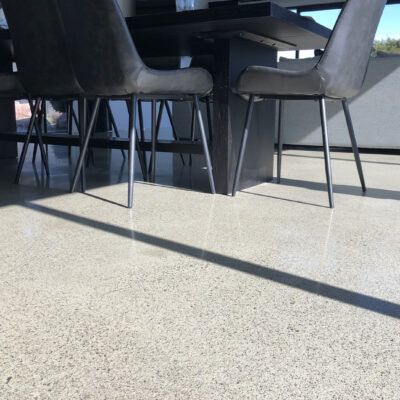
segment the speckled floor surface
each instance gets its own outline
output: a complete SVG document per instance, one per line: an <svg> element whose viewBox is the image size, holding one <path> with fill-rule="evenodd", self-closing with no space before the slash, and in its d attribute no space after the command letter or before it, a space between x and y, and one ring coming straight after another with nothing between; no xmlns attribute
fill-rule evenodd
<svg viewBox="0 0 400 400"><path fill-rule="evenodd" d="M397 400L400 396L400 159L394 156L362 155L369 192L361 196L354 165L349 154L333 153L333 167L336 207L333 212L327 206L322 155L317 152L285 152L282 184L268 183L240 192L236 198L210 195L202 191L139 183L135 187L135 203L132 212L121 206L126 200L126 168L120 173L120 155L115 153L110 168L100 161L88 172L89 195L66 193L71 171L62 149L51 156L52 179L44 183L39 162L35 176L28 162L20 186L11 184L16 162L1 163L0 195L0 400L41 399L267 399L320 400L324 399ZM168 176L159 171L159 181L167 186ZM184 172L183 186L191 186ZM200 180L193 189L200 189L204 182Z"/></svg>

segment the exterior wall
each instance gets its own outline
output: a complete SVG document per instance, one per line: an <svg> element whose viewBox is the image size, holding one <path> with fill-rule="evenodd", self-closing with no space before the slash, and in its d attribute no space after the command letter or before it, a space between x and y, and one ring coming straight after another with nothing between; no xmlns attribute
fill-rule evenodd
<svg viewBox="0 0 400 400"><path fill-rule="evenodd" d="M359 146L373 148L400 148L400 121L399 102L397 95L400 91L400 56L372 58L368 70L365 83L362 92L356 97L350 100L350 109ZM307 101L285 101L283 133L285 144L306 145L321 145L322 141L320 128L319 109L317 102ZM340 102L327 102L328 126L330 144L334 146L349 146L350 142L348 136L347 129ZM317 59L305 59L301 60L286 60L279 62L279 68L297 70L310 68L316 63Z"/></svg>

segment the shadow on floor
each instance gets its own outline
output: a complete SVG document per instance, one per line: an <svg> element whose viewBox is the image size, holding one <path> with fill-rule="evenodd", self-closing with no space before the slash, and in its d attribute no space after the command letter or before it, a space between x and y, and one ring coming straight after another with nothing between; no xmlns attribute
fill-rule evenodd
<svg viewBox="0 0 400 400"><path fill-rule="evenodd" d="M400 319L400 305L392 302L359 293L306 278L228 256L187 245L179 243L166 239L129 229L120 227L51 208L27 202L23 206L31 210L49 215L91 228L96 229L128 239L132 239L139 242L152 245L166 250L171 251L224 267L245 273L293 288L297 289L343 303L394 318Z"/></svg>
<svg viewBox="0 0 400 400"><path fill-rule="evenodd" d="M264 197L276 200L294 203L306 205L314 207L317 207L330 209L329 205L325 206L324 206L320 204L305 202L298 200L287 199L285 198L274 196L259 193L249 192L246 188L246 190L241 191L241 193L249 195Z"/></svg>
<svg viewBox="0 0 400 400"><path fill-rule="evenodd" d="M399 163L389 162L377 161L363 160L363 155L361 154L362 163L370 164L387 165L400 166L400 161ZM324 156L316 156L306 155L292 154L284 153L283 156L286 157L306 158L313 159L319 159L324 160ZM355 167L355 160L351 158L343 158L335 156L332 156L332 152L331 155L331 160L342 161L353 162Z"/></svg>
<svg viewBox="0 0 400 400"><path fill-rule="evenodd" d="M50 177L47 177L39 156L37 158L36 163L32 163L32 145L28 153L19 185L13 184L18 163L18 159L4 159L0 160L0 207L36 200L42 198L51 197L68 194L74 173L77 155L77 149L73 149L72 157L68 157L67 146L49 146ZM207 173L202 167L201 156L194 157L195 161L193 167L183 166L180 159L167 153L159 153L157 157L156 185L178 188L184 190L191 190L209 193L209 186ZM86 170L86 189L90 190L115 184L128 183L127 162L122 157L119 151L109 152L97 152L93 166L92 162ZM135 157L135 182L141 182L145 185L137 157ZM85 193L95 199L110 202L109 200ZM81 191L81 186L78 182L77 191ZM125 207L127 204L113 204Z"/></svg>
<svg viewBox="0 0 400 400"><path fill-rule="evenodd" d="M359 196L374 198L379 199L383 199L400 200L400 191L389 190L387 189L369 188L367 183L367 192L363 193L360 186L333 184L333 189L334 193L339 193L348 195ZM288 179L281 178L281 185L285 185L295 187L301 187L313 190L323 191L327 191L327 187L326 183L300 180Z"/></svg>

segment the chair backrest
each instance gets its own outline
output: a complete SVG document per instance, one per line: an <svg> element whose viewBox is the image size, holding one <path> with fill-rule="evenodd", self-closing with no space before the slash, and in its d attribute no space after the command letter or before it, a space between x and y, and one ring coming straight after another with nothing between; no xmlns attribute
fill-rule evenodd
<svg viewBox="0 0 400 400"><path fill-rule="evenodd" d="M116 0L57 0L60 12L67 32L68 42L78 80L88 94L108 96L130 94L136 92L136 83L138 76L145 66L136 49L122 13Z"/></svg>
<svg viewBox="0 0 400 400"><path fill-rule="evenodd" d="M347 0L337 21L324 53L317 67L324 79L325 83L325 91L328 96L340 98L348 98L353 96L359 92L364 81L369 61L374 38L382 14L387 0Z"/></svg>
<svg viewBox="0 0 400 400"><path fill-rule="evenodd" d="M76 78L68 51L65 34L61 18L57 11L57 7L53 0L2 0L2 4L5 14L14 46L15 56L20 79L24 87L30 94L51 97L80 94L82 90Z"/></svg>

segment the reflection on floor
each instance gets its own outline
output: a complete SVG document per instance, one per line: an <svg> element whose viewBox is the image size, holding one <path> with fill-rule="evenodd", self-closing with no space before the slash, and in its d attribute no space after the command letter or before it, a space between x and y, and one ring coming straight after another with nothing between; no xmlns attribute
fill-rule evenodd
<svg viewBox="0 0 400 400"><path fill-rule="evenodd" d="M333 154L333 171L336 209L330 211L324 180L323 160L318 152L287 152L283 158L283 184L268 183L243 191L236 198L210 195L200 156L191 171L188 165L182 167L178 157L159 155L156 186L137 182L133 210L125 209L127 172L119 152L96 154L95 165L88 168L88 194L67 193L76 154L70 164L64 148L51 148L51 179L46 182L39 161L35 171L28 161L19 187L12 184L17 162L1 160L0 195L0 391L2 399L303 399L399 399L400 361L400 159L395 156L362 155L369 192L363 196L359 187L356 170L349 154Z"/></svg>

